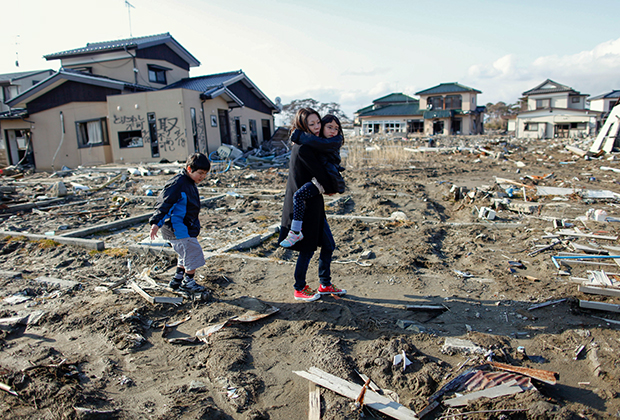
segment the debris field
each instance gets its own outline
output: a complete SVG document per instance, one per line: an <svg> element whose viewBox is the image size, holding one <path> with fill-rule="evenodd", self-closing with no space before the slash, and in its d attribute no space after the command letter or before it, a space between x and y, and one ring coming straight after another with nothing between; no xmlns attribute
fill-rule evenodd
<svg viewBox="0 0 620 420"><path fill-rule="evenodd" d="M176 258L164 241L150 241L147 221L159 190L183 163L167 163L68 169L55 173L11 173L0 176L0 418L30 418L205 419L356 419L360 418L489 419L603 419L620 417L620 242L620 167L614 153L588 153L587 140L576 142L553 140L522 141L506 137L480 136L463 145L462 138L441 138L432 149L410 139L348 140L344 162L347 192L325 198L327 216L337 244L332 267L333 283L349 292L344 297L326 296L309 304L293 300L293 272L297 253L277 246L277 237L288 170L285 165L216 168L199 187L203 203L199 239L208 262L195 275L209 292L191 296L172 292L165 287L175 271ZM318 287L316 255L307 274L310 287ZM390 161L387 150L400 158Z"/></svg>

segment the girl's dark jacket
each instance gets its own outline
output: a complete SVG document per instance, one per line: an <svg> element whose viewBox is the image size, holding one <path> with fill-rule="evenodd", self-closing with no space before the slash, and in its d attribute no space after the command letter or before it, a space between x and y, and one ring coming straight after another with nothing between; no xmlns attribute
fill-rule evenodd
<svg viewBox="0 0 620 420"><path fill-rule="evenodd" d="M199 213L201 205L197 186L184 169L182 173L176 175L167 182L157 199L156 206L156 210L149 220L149 224L157 224L161 229L162 235L165 240L181 239L191 237L197 237L200 231Z"/></svg>
<svg viewBox="0 0 620 420"><path fill-rule="evenodd" d="M345 168L340 165L341 162L340 151L343 141L343 137L339 135L331 138L323 138L295 129L292 134L290 140L294 143L311 146L318 152L317 156L326 169L330 180L328 184L321 184L327 194L336 193L344 193L346 185L341 173Z"/></svg>
<svg viewBox="0 0 620 420"><path fill-rule="evenodd" d="M318 156L319 152L307 145L292 144L288 176L280 232L278 243L286 238L290 229L293 217L293 194L306 183L315 177L321 185L328 185L329 177ZM319 245L323 234L323 227L326 219L325 215L323 195L320 194L307 200L303 221L303 231L304 239L294 245L291 249L303 252L314 252Z"/></svg>

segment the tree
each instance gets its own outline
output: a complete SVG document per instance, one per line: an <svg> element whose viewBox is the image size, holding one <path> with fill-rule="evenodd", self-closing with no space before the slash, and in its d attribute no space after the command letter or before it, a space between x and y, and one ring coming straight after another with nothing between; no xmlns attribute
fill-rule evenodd
<svg viewBox="0 0 620 420"><path fill-rule="evenodd" d="M519 104L507 104L504 102L500 101L494 104L492 103L487 103L486 107L485 128L502 130L507 128L507 121L506 117L517 114L519 112L520 108Z"/></svg>
<svg viewBox="0 0 620 420"><path fill-rule="evenodd" d="M322 116L328 114L332 114L338 117L343 125L351 124L352 120L342 111L339 104L334 102L326 103L321 103L316 100L311 98L299 99L294 100L288 104L283 105L281 113L281 117L283 118L283 125L290 125L292 122L295 115L299 109L308 107L314 109Z"/></svg>

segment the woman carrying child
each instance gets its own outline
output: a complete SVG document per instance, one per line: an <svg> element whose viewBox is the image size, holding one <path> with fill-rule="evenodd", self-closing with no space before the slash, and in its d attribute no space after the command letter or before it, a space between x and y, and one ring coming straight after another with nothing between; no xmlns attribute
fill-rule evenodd
<svg viewBox="0 0 620 420"><path fill-rule="evenodd" d="M330 139L317 139L322 132L320 115L310 107L298 110L293 122L292 133L299 137L309 134L316 137L298 141L312 144L292 143L289 171L282 218L279 242L286 241L292 228L294 215L298 217L295 228L299 229L300 239L291 244L290 248L299 252L294 275L295 280L294 295L295 300L312 301L316 300L323 294L345 294L346 290L336 288L331 282L331 261L335 243L325 215L322 191L331 195L343 187L334 186L333 168L331 177L327 167L333 162L326 163L326 155L337 151L342 143L341 128L339 132L340 138L334 141L339 143L336 148L328 141L321 144L320 141ZM320 285L317 293L306 284L306 275L310 261L317 247L321 247L318 266ZM304 205L303 212L294 212L295 202L299 208L300 199ZM294 199L295 194L303 187L307 189L307 193ZM302 223L304 234L300 235Z"/></svg>

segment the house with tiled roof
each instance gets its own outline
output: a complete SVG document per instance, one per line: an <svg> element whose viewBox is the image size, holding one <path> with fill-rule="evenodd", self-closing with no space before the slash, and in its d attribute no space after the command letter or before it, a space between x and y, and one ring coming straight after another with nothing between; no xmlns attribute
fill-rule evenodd
<svg viewBox="0 0 620 420"><path fill-rule="evenodd" d="M523 92L521 102L525 104L526 110L518 113L515 125L515 136L522 138L565 138L584 137L595 133L602 113L598 111L585 109L587 94L583 94L570 87L548 79L530 90Z"/></svg>
<svg viewBox="0 0 620 420"><path fill-rule="evenodd" d="M419 109L419 100L402 93L393 93L374 100L372 104L355 112L354 119L354 124L357 134L369 135L383 133L422 133L422 115Z"/></svg>
<svg viewBox="0 0 620 420"><path fill-rule="evenodd" d="M233 144L244 151L270 138L273 132L273 114L280 110L241 70L191 78L189 70L201 63L168 33L157 35L88 44L84 47L46 55L46 60L61 60L61 70L8 101L13 113L21 109L23 129L29 131L34 163L37 169L57 169L63 166L73 167L116 162L152 162L164 159L171 161L184 160L194 152L213 153L222 143ZM0 116L0 125L6 123Z"/></svg>
<svg viewBox="0 0 620 420"><path fill-rule="evenodd" d="M424 110L423 114L424 126L424 134L429 135L473 135L483 133L483 115L486 107L477 105L477 95L483 93L479 90L457 83L442 83L436 86L420 91L415 93L420 97L420 109Z"/></svg>
<svg viewBox="0 0 620 420"><path fill-rule="evenodd" d="M598 95L587 98L587 104L589 105L589 109L602 112L605 117L611 110L620 100L620 90L613 90L608 92Z"/></svg>

